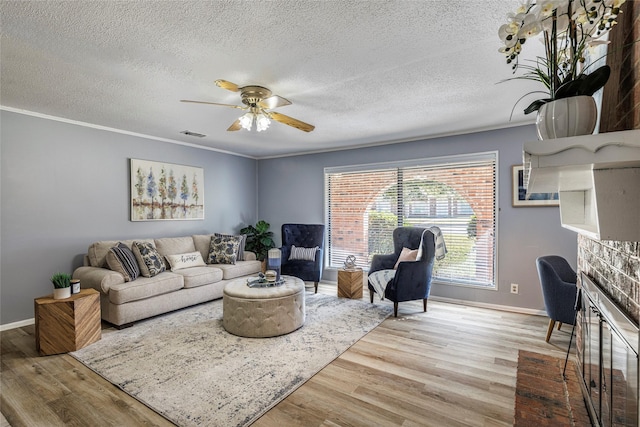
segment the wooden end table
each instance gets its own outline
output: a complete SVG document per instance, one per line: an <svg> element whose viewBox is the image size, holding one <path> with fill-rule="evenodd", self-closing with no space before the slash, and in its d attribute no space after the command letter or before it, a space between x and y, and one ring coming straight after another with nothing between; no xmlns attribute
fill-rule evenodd
<svg viewBox="0 0 640 427"><path fill-rule="evenodd" d="M357 299L362 298L363 294L363 270L361 269L348 270L344 269L338 269L338 288L337 293L338 297Z"/></svg>
<svg viewBox="0 0 640 427"><path fill-rule="evenodd" d="M55 300L52 295L38 298L34 300L36 350L42 355L50 355L70 352L78 350L101 339L101 322L100 293L94 289L82 289L79 293L73 294L68 298Z"/></svg>

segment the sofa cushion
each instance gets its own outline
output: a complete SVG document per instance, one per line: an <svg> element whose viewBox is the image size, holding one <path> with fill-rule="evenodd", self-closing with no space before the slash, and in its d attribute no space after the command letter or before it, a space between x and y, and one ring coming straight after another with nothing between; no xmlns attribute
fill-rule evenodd
<svg viewBox="0 0 640 427"><path fill-rule="evenodd" d="M184 283L184 288L191 288L220 282L223 278L223 273L221 269L217 268L213 268L209 265L204 267L192 267L176 271L175 274L183 275Z"/></svg>
<svg viewBox="0 0 640 427"><path fill-rule="evenodd" d="M237 259L237 253L241 238L238 236L224 235L214 235L211 239L207 264L235 264Z"/></svg>
<svg viewBox="0 0 640 427"><path fill-rule="evenodd" d="M204 235L193 235L192 237L196 250L200 252L204 260L208 260L208 256L212 234L206 234Z"/></svg>
<svg viewBox="0 0 640 427"><path fill-rule="evenodd" d="M108 265L111 270L121 273L127 282L135 280L140 274L140 270L134 254L124 243L120 242L117 246L112 247L108 252L106 256L106 260Z"/></svg>
<svg viewBox="0 0 640 427"><path fill-rule="evenodd" d="M206 265L201 255L198 251L183 254L167 255L165 257L170 267L171 271L175 271L186 268L202 266L206 266Z"/></svg>
<svg viewBox="0 0 640 427"><path fill-rule="evenodd" d="M194 235L192 236L196 250L200 252L206 262L208 259L210 248L211 238L216 235L229 236L224 234L218 233L213 234L199 235ZM240 244L237 251L236 261L245 260L246 235L235 235L241 237Z"/></svg>
<svg viewBox="0 0 640 427"><path fill-rule="evenodd" d="M401 262L414 261L416 261L417 256L418 252L418 249L412 249L414 250L404 247L403 248L396 263L395 264L393 269L396 270Z"/></svg>
<svg viewBox="0 0 640 427"><path fill-rule="evenodd" d="M137 260L142 276L147 277L152 277L166 270L163 258L156 249L153 243L135 241L133 244L132 250Z"/></svg>
<svg viewBox="0 0 640 427"><path fill-rule="evenodd" d="M297 247L293 244L291 247L291 252L288 260L298 260L315 261L315 255L319 248L318 246L311 248Z"/></svg>
<svg viewBox="0 0 640 427"><path fill-rule="evenodd" d="M186 236L182 237L162 238L154 239L155 246L157 250L161 255L165 257L168 255L183 254L196 251L193 238L190 236Z"/></svg>
<svg viewBox="0 0 640 427"><path fill-rule="evenodd" d="M113 240L95 242L89 246L87 254L91 266L95 267L108 268L106 260L106 255L112 247L117 245L121 242L125 244L127 247L131 248L134 241L133 239L131 240L125 240L121 241ZM146 242L154 243L152 239L135 239L135 241Z"/></svg>
<svg viewBox="0 0 640 427"><path fill-rule="evenodd" d="M110 302L114 304L124 304L128 302L149 298L154 296L176 291L183 288L184 281L183 276L170 272L163 272L151 278L145 277L139 277L137 280L120 284L111 285L109 291L108 297Z"/></svg>
<svg viewBox="0 0 640 427"><path fill-rule="evenodd" d="M247 234L233 235L217 233L213 233L215 237L235 237L240 239L238 247L236 253L236 261L240 261L244 260L244 252L246 244L246 242Z"/></svg>
<svg viewBox="0 0 640 427"><path fill-rule="evenodd" d="M226 280L232 279L246 275L256 274L260 272L263 264L259 261L256 260L252 261L239 261L234 264L213 264L209 267L214 267L221 270L223 274L223 279Z"/></svg>

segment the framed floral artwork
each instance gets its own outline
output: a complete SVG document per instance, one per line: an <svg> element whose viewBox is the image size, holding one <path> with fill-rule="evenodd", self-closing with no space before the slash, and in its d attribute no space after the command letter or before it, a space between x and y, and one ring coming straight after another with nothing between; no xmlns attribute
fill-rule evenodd
<svg viewBox="0 0 640 427"><path fill-rule="evenodd" d="M524 173L522 165L514 165L512 168L512 207L534 207L555 206L559 206L559 202L558 193L528 193L524 185Z"/></svg>
<svg viewBox="0 0 640 427"><path fill-rule="evenodd" d="M181 165L169 163L135 159L130 159L130 221L177 220L204 220L204 175L203 168Z"/></svg>

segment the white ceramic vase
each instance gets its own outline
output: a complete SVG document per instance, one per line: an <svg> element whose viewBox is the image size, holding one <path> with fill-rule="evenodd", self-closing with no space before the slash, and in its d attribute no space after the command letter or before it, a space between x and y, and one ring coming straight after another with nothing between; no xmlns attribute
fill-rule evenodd
<svg viewBox="0 0 640 427"><path fill-rule="evenodd" d="M69 298L71 295L71 287L68 287L64 288L54 288L53 297L55 300Z"/></svg>
<svg viewBox="0 0 640 427"><path fill-rule="evenodd" d="M582 135L589 135L593 133L597 119L597 109L595 101L592 96L576 96L574 97L564 98L546 103L540 107L537 116L536 123L539 140L544 140Z"/></svg>

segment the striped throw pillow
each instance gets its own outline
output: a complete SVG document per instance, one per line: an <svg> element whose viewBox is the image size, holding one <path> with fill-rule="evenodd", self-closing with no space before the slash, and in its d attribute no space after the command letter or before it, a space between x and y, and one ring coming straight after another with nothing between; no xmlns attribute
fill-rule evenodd
<svg viewBox="0 0 640 427"><path fill-rule="evenodd" d="M318 246L311 248L297 247L294 245L292 245L289 260L301 260L314 261L316 252L319 248Z"/></svg>
<svg viewBox="0 0 640 427"><path fill-rule="evenodd" d="M117 246L110 248L106 256L107 264L111 270L118 272L123 275L126 282L132 281L140 276L140 270L133 252L124 243L119 242Z"/></svg>

